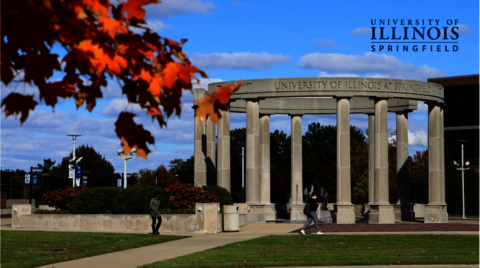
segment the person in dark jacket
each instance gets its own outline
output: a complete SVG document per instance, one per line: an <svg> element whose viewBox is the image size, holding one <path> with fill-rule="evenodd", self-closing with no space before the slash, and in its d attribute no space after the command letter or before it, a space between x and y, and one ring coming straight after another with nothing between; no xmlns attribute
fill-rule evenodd
<svg viewBox="0 0 480 268"><path fill-rule="evenodd" d="M153 198L151 199L150 204L150 215L152 218L152 233L153 235L160 234L159 231L162 222L162 218L160 212L160 207L161 203L159 197L160 199L160 195L158 191L156 191ZM158 219L158 224L157 222Z"/></svg>
<svg viewBox="0 0 480 268"><path fill-rule="evenodd" d="M316 212L318 207L318 205L316 201L317 196L316 194L312 194L311 198L308 200L304 210L305 215L307 216L307 221L301 231L302 234L305 234L305 230L313 220L316 228L317 234L323 234L319 229L318 225L318 221Z"/></svg>

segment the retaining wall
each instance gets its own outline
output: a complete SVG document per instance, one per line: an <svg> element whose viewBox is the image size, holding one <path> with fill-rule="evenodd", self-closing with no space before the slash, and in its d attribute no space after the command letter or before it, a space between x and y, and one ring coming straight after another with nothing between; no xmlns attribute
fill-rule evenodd
<svg viewBox="0 0 480 268"><path fill-rule="evenodd" d="M133 231L152 232L151 225L152 221L150 215L121 215L99 214L94 215L86 214L32 214L34 207L29 205L19 205L15 204L13 207L12 227L23 228L55 229L62 230L78 230L111 231L122 232ZM196 214L187 215L183 214L162 214L162 224L159 231L162 233L217 233L222 232L223 228L222 221L222 216L219 212L219 203L202 203L196 205Z"/></svg>

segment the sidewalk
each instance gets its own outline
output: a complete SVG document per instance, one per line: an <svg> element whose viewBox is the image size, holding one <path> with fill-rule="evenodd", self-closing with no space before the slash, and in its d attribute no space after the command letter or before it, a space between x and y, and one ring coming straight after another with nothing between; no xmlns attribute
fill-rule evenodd
<svg viewBox="0 0 480 268"><path fill-rule="evenodd" d="M273 234L286 234L293 229L301 228L304 224L250 224L241 228L240 232L227 232L216 234L185 234L193 237L165 243L127 250L101 255L49 265L41 266L44 268L80 268L93 267L104 268L108 267L123 268L130 268L155 262L185 255L232 243L251 239Z"/></svg>

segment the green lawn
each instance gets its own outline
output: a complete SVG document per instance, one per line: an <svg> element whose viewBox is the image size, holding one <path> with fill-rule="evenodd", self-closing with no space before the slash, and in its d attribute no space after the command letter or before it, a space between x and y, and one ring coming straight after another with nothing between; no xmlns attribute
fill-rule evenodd
<svg viewBox="0 0 480 268"><path fill-rule="evenodd" d="M429 264L478 264L479 235L434 235L420 234L418 235L287 235L282 236L274 235L232 244L177 258L150 264L141 267L249 267L256 266L260 267L291 266L361 265L382 265Z"/></svg>
<svg viewBox="0 0 480 268"><path fill-rule="evenodd" d="M13 231L9 231L1 230L1 267L36 267L53 263L93 256L118 251L171 241L188 237L188 236L157 235L137 234L101 233L71 232Z"/></svg>

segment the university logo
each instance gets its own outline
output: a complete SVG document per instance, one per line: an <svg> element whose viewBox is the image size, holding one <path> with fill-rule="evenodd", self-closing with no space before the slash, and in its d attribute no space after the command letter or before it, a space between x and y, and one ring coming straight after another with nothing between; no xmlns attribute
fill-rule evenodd
<svg viewBox="0 0 480 268"><path fill-rule="evenodd" d="M371 52L457 52L459 48L459 33L459 19L449 19L445 20L437 19L371 19Z"/></svg>

